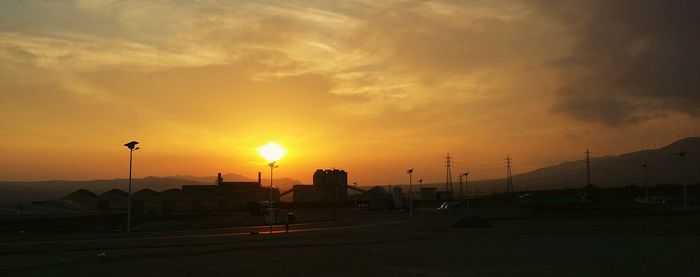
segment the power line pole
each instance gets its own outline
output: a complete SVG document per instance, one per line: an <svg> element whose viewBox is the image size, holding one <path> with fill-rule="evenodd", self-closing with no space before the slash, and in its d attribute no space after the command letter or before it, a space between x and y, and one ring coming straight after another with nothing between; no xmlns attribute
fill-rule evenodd
<svg viewBox="0 0 700 277"><path fill-rule="evenodd" d="M470 172L468 171L464 171L466 172L462 175L465 177L464 185L466 193L467 192L466 194L468 195L468 176ZM468 199L468 196L467 197Z"/></svg>
<svg viewBox="0 0 700 277"><path fill-rule="evenodd" d="M469 171L465 171L465 173L463 175L465 178L464 186L467 193L468 195L468 179ZM467 208L469 208L469 201L467 200ZM463 197L466 199L468 199L468 196L465 196L467 197Z"/></svg>
<svg viewBox="0 0 700 277"><path fill-rule="evenodd" d="M587 174L587 186L591 186L591 179L590 162L590 152L588 148L587 148L585 153L586 155Z"/></svg>
<svg viewBox="0 0 700 277"><path fill-rule="evenodd" d="M448 152L447 154L445 163L446 169L446 178L445 191L453 191L452 183L451 170L451 166L453 157L450 156Z"/></svg>
<svg viewBox="0 0 700 277"><path fill-rule="evenodd" d="M513 192L512 173L512 160L508 154L505 160L506 162L507 173L506 184L506 192Z"/></svg>
<svg viewBox="0 0 700 277"><path fill-rule="evenodd" d="M423 180L422 178L417 182L419 182L421 203L421 209L424 208L424 202L423 185Z"/></svg>
<svg viewBox="0 0 700 277"><path fill-rule="evenodd" d="M413 217L413 213L412 206L413 200L412 195L413 197L412 188L412 174L414 170L412 167L411 169L407 170L407 174L409 174L409 210L411 220Z"/></svg>

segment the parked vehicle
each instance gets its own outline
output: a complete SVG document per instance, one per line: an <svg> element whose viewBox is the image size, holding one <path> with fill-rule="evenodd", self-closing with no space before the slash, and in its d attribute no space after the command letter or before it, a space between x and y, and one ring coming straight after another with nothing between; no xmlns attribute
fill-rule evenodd
<svg viewBox="0 0 700 277"><path fill-rule="evenodd" d="M458 201L452 201L448 202L444 202L435 210L439 213L444 214L459 214L463 213L466 208L464 204Z"/></svg>

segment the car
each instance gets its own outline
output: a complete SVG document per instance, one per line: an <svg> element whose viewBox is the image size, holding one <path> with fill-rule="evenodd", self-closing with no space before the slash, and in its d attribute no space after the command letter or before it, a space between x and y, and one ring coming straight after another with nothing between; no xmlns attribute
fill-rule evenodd
<svg viewBox="0 0 700 277"><path fill-rule="evenodd" d="M452 201L448 202L443 202L436 210L438 213L447 214L463 213L465 208L465 206L462 202L456 201Z"/></svg>

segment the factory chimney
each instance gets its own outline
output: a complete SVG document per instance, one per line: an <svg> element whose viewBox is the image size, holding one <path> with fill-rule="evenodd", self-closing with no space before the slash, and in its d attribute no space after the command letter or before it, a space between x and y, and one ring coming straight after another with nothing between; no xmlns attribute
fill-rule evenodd
<svg viewBox="0 0 700 277"><path fill-rule="evenodd" d="M217 180L216 182L219 186L222 182L223 184L223 178L221 173L218 173Z"/></svg>

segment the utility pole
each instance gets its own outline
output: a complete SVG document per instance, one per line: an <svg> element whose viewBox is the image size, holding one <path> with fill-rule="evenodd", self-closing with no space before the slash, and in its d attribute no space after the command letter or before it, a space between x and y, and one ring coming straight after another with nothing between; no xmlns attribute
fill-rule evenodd
<svg viewBox="0 0 700 277"><path fill-rule="evenodd" d="M463 198L463 184L462 180L463 174L461 173L459 174L459 178L460 194L460 198Z"/></svg>
<svg viewBox="0 0 700 277"><path fill-rule="evenodd" d="M412 196L412 174L414 170L412 167L411 169L407 170L407 172L409 175L409 211L410 217L412 220L413 216L413 212L412 205L413 201Z"/></svg>
<svg viewBox="0 0 700 277"><path fill-rule="evenodd" d="M446 174L446 178L445 191L449 191L452 192L453 190L451 172L451 166L453 157L450 156L448 152L445 158Z"/></svg>
<svg viewBox="0 0 700 277"><path fill-rule="evenodd" d="M506 162L507 173L506 184L506 192L513 192L512 173L512 160L508 154L505 160Z"/></svg>
<svg viewBox="0 0 700 277"><path fill-rule="evenodd" d="M467 193L468 196L468 176L470 172L468 171L464 171L466 172L462 175L464 176L465 180L464 184L465 190Z"/></svg>
<svg viewBox="0 0 700 277"><path fill-rule="evenodd" d="M269 227L269 232L272 233L273 225L275 218L276 214L273 208L273 169L278 167L275 163L274 161L268 164L270 168L270 175L269 196L269 201L268 205L269 209L269 218L270 222Z"/></svg>
<svg viewBox="0 0 700 277"><path fill-rule="evenodd" d="M133 152L140 149L140 148L135 146L140 143L136 141L132 141L125 144L123 145L125 146L129 149L130 153L129 164L129 174L128 187L127 210L127 233L130 233L131 229L131 210L132 182L132 170Z"/></svg>
<svg viewBox="0 0 700 277"><path fill-rule="evenodd" d="M419 184L420 194L421 202L421 209L425 208L424 207L424 203L423 186L423 180L422 178L418 180Z"/></svg>
<svg viewBox="0 0 700 277"><path fill-rule="evenodd" d="M357 182L352 183L354 184L355 190L353 195L356 197L354 197L355 199L354 208L358 208L358 194L359 194L357 190L357 186L358 186Z"/></svg>
<svg viewBox="0 0 700 277"><path fill-rule="evenodd" d="M466 171L465 169L465 173L463 175L465 178L464 186L466 191L467 191L467 195L468 193L468 179L469 171ZM469 202L467 199L467 208L469 208ZM465 197L465 199L469 198L467 197L469 196Z"/></svg>
<svg viewBox="0 0 700 277"><path fill-rule="evenodd" d="M590 161L590 152L588 148L587 148L585 153L586 155L587 174L587 186L591 186L591 178Z"/></svg>

